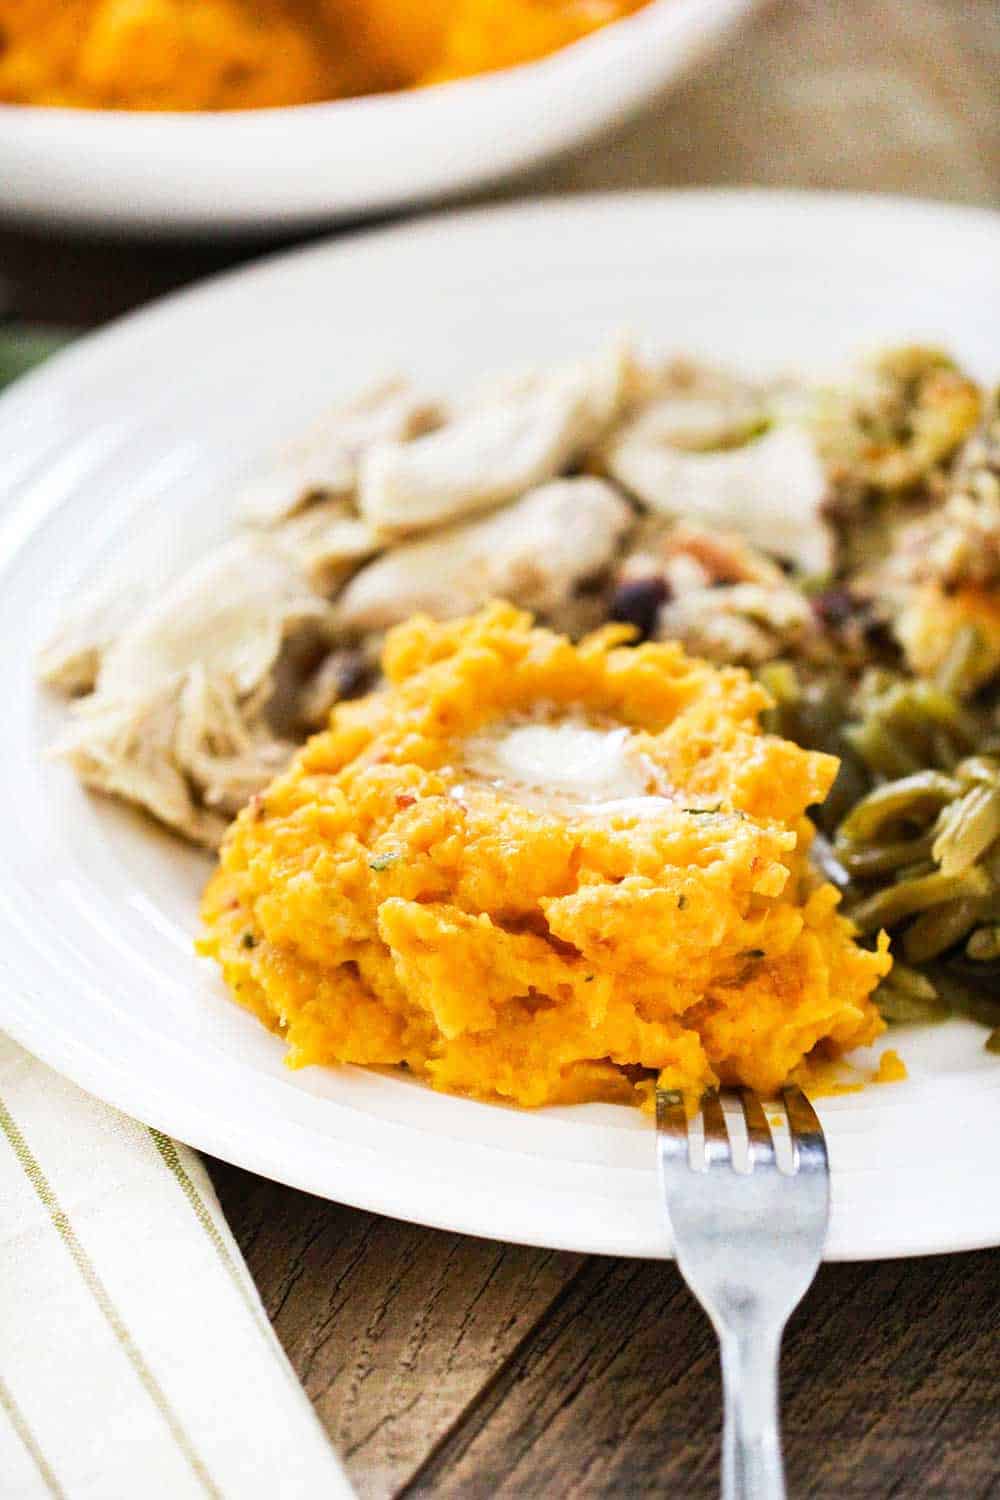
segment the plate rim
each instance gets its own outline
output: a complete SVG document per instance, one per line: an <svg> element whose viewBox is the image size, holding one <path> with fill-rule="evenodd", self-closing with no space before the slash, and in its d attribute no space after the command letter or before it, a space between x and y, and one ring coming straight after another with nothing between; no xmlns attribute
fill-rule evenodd
<svg viewBox="0 0 1000 1500"><path fill-rule="evenodd" d="M0 392L0 416L50 378L52 370L63 372L130 335L138 324L167 317L177 304L194 305L253 277L265 277L273 269L312 259L351 253L362 244L377 247L403 236L434 238L450 227L486 223L492 219L607 210L618 204L669 203L682 209L689 204L725 211L729 207L772 204L781 211L820 203L823 212L839 214L868 213L895 221L900 214L930 223L952 218L987 236L1000 236L1000 207L875 191L734 185L730 186L642 187L551 194L536 193L462 208L444 207L385 223L365 224L321 234L302 243L269 249L236 266L213 271L185 285L171 289L74 337L70 343ZM0 515L0 535L6 518Z"/></svg>
<svg viewBox="0 0 1000 1500"><path fill-rule="evenodd" d="M619 1256L637 1259L675 1259L664 1228L662 1246L637 1248L634 1242L610 1232L589 1240L576 1233L563 1234L484 1224L478 1214L454 1209L445 1215L395 1211L377 1191L356 1190L335 1197L310 1173L260 1147L250 1147L242 1134L236 1144L224 1127L192 1100L180 1105L157 1084L155 1118L144 1113L143 1087L124 1078L119 1068L68 1038L51 1039L21 1011L3 1015L3 1030L28 1052L95 1098L153 1130L159 1130L198 1151L272 1181L336 1204L442 1232L557 1252ZM891 1248L824 1250L823 1261L831 1264L919 1258L996 1248L1000 1243L1000 1228L956 1236L943 1228L937 1234L910 1241L896 1241ZM655 1192L660 1192L656 1173L652 1169L649 1174ZM650 1166L654 1158L652 1128L650 1134Z"/></svg>

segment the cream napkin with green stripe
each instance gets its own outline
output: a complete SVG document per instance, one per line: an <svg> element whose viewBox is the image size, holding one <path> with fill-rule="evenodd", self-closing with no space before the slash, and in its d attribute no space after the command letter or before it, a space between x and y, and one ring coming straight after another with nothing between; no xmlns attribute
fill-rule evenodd
<svg viewBox="0 0 1000 1500"><path fill-rule="evenodd" d="M337 1500L353 1493L269 1324L204 1169L194 1153L93 1099L0 1035L0 1495L6 1500L62 1496L71 1500Z"/></svg>
<svg viewBox="0 0 1000 1500"><path fill-rule="evenodd" d="M108 1108L67 1082L0 1034L0 1497L5 1500L57 1497L79 1500L336 1500L353 1493L265 1316L261 1303L201 1163L190 1150ZM0 327L0 388L62 346L67 331Z"/></svg>

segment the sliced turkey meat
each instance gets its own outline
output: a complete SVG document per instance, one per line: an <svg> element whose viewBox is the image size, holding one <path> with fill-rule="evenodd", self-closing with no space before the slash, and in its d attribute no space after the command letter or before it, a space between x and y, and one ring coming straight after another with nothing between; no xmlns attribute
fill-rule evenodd
<svg viewBox="0 0 1000 1500"><path fill-rule="evenodd" d="M737 532L762 549L786 559L806 574L825 573L833 563L834 537L821 511L828 492L827 477L810 435L798 424L781 425L740 446L713 451L691 452L678 447L676 402L670 401L665 415L655 404L618 432L604 453L608 472L650 509L704 525Z"/></svg>
<svg viewBox="0 0 1000 1500"><path fill-rule="evenodd" d="M445 619L470 612L492 597L504 597L549 619L558 617L578 582L591 578L609 566L633 519L629 505L611 485L597 478L580 477L548 482L488 518L456 526L426 539L398 546L354 575L336 603L337 623L346 630L382 630L421 610Z"/></svg>
<svg viewBox="0 0 1000 1500"><path fill-rule="evenodd" d="M422 531L503 504L562 472L601 439L622 413L631 389L632 362L626 352L618 350L557 370L546 377L530 377L504 395L461 414L441 428L409 443L382 443L368 450L361 459L358 503L365 518L375 526L399 533Z"/></svg>
<svg viewBox="0 0 1000 1500"><path fill-rule="evenodd" d="M295 747L273 736L257 706L240 705L230 683L221 678L210 682L202 668L196 667L143 696L115 699L96 694L76 706L71 723L51 753L67 761L84 784L142 808L195 843L216 846L230 818L286 764Z"/></svg>
<svg viewBox="0 0 1000 1500"><path fill-rule="evenodd" d="M277 546L294 562L318 593L329 594L348 578L361 562L381 550L384 542L380 533L356 514L348 501L326 500L314 505L274 528L270 534Z"/></svg>
<svg viewBox="0 0 1000 1500"><path fill-rule="evenodd" d="M51 754L67 761L84 785L139 806L195 843L216 845L226 827L226 817L199 806L194 788L177 759L176 742L183 680L171 682L143 698L113 699L91 697L77 706L70 725L53 747Z"/></svg>
<svg viewBox="0 0 1000 1500"><path fill-rule="evenodd" d="M442 419L439 404L417 394L407 382L396 378L376 385L349 403L338 405L317 421L300 439L286 446L244 492L239 509L244 518L256 524L273 525L291 517L317 500L349 497L355 490L360 456L374 444L387 441L404 442L430 430Z"/></svg>
<svg viewBox="0 0 1000 1500"><path fill-rule="evenodd" d="M111 592L92 591L78 597L63 616L55 632L39 653L36 663L39 678L48 686L68 695L76 695L92 691L97 679L103 657L137 612L141 597L137 592L125 589Z"/></svg>
<svg viewBox="0 0 1000 1500"><path fill-rule="evenodd" d="M143 609L104 654L95 689L104 700L148 695L198 664L210 678L228 679L239 696L250 694L267 679L286 635L306 621L321 626L331 618L329 605L309 588L300 568L265 538L248 535L231 540L205 556Z"/></svg>

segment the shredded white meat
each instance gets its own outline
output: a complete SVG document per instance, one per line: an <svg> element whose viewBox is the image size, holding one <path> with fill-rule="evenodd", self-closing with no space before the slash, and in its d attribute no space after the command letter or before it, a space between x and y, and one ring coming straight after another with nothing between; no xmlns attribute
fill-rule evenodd
<svg viewBox="0 0 1000 1500"><path fill-rule="evenodd" d="M140 612L102 657L95 691L104 699L125 699L164 686L198 663L212 678L228 678L240 696L253 692L269 674L285 636L306 620L321 624L330 620L330 606L311 590L301 571L272 543L251 534L235 538L205 556Z"/></svg>
<svg viewBox="0 0 1000 1500"><path fill-rule="evenodd" d="M436 431L408 443L376 443L363 457L360 464L359 505L364 517L375 526L399 533L421 531L497 506L557 475L599 441L622 411L630 389L630 360L617 348L610 354L558 370L545 379L528 379L523 386L460 415Z"/></svg>
<svg viewBox="0 0 1000 1500"><path fill-rule="evenodd" d="M805 428L794 424L780 425L741 446L706 452L686 452L673 441L677 420L674 401L670 403L665 426L659 407L653 406L620 431L608 447L606 461L610 474L653 511L740 533L757 546L786 558L807 574L826 573L833 560L833 535L821 512L829 485L814 444Z"/></svg>
<svg viewBox="0 0 1000 1500"><path fill-rule="evenodd" d="M135 590L120 589L109 592L98 590L79 597L64 614L55 633L47 642L35 661L39 678L50 687L71 696L89 692L94 688L103 656L125 629L139 607L141 596Z"/></svg>
<svg viewBox="0 0 1000 1500"><path fill-rule="evenodd" d="M330 606L310 590L303 576L281 551L253 536L237 538L206 556L164 593L145 606L100 657L93 692L73 705L71 722L53 752L70 763L83 783L137 804L196 842L215 843L229 816L280 769L293 749L270 727L265 710L278 657L287 636L306 627L317 631L330 626Z"/></svg>
<svg viewBox="0 0 1000 1500"><path fill-rule="evenodd" d="M506 597L531 610L555 619L579 580L589 578L609 565L632 519L629 506L614 488L602 480L583 477L553 481L536 489L494 515L438 533L428 539L397 546L357 573L344 589L336 606L338 624L349 630L382 630L422 610L443 619L468 613L493 597Z"/></svg>
<svg viewBox="0 0 1000 1500"><path fill-rule="evenodd" d="M872 430L930 476L920 511L897 522L891 567L875 569L867 586L886 608L863 617L892 627L910 660L946 649L920 588L926 583L991 585L998 573L998 418L969 438L981 404L974 388L934 351L899 351L841 391L823 398L803 379L762 386L687 360L647 365L617 344L588 358L519 375L441 403L402 381L387 381L332 411L267 466L240 504L241 530L163 590L139 577L137 593L78 599L37 661L40 679L74 700L57 749L84 783L133 803L197 842L214 844L231 816L287 762L294 740L324 723L335 703L372 685L384 631L418 611L453 618L502 596L574 636L615 617L652 636L679 639L694 653L754 666L788 654L816 665L831 658L822 604L800 585L844 562L846 508L871 483L888 483L884 463L872 478ZM964 436L967 444L950 471L940 466ZM919 452L905 438L915 423ZM998 669L984 655L980 674Z"/></svg>
<svg viewBox="0 0 1000 1500"><path fill-rule="evenodd" d="M431 429L442 419L439 404L417 394L404 380L392 379L370 388L353 401L333 407L298 440L278 453L243 493L239 511L249 522L268 526L286 520L318 499L350 498L356 486L359 457L377 441L403 442Z"/></svg>
<svg viewBox="0 0 1000 1500"><path fill-rule="evenodd" d="M361 562L380 551L385 540L370 524L359 517L348 501L328 500L314 505L277 526L272 533L275 544L294 562L317 592L329 594L345 581Z"/></svg>

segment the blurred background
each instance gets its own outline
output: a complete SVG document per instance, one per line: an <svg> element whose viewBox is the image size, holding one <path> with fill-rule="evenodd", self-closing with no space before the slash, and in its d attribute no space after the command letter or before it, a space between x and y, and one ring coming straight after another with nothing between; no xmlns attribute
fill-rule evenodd
<svg viewBox="0 0 1000 1500"><path fill-rule="evenodd" d="M749 184L901 193L983 205L1000 202L1000 9L995 0L848 0L834 6L822 0L770 0L729 26L627 122L586 146L458 201L477 202L529 193L546 194L614 188ZM96 324L155 295L277 245L307 237L303 232L132 239L120 235L70 233L54 224L19 225L5 189L5 117L25 112L0 108L0 272L5 284L5 316L19 321L80 327ZM74 168L82 177L102 171L92 152Z"/></svg>

